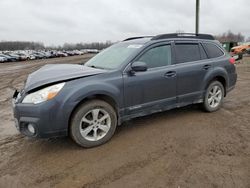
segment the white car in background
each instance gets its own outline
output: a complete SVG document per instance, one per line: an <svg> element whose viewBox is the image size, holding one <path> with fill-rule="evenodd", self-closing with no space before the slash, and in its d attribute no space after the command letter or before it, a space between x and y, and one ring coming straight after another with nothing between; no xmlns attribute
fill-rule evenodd
<svg viewBox="0 0 250 188"><path fill-rule="evenodd" d="M83 55L85 53L79 50L75 50L72 52L76 55Z"/></svg>
<svg viewBox="0 0 250 188"><path fill-rule="evenodd" d="M3 57L0 56L0 63L6 62L7 60L7 58Z"/></svg>

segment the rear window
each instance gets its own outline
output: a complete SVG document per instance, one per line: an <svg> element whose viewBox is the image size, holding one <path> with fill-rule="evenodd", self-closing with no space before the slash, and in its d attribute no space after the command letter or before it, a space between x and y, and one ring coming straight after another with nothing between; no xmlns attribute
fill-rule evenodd
<svg viewBox="0 0 250 188"><path fill-rule="evenodd" d="M201 60L200 50L199 45L198 43L178 43L174 45L176 46L175 47L177 58L176 56L177 63L181 63L195 61Z"/></svg>
<svg viewBox="0 0 250 188"><path fill-rule="evenodd" d="M224 53L217 45L210 43L203 43L204 46L206 51L209 58L214 58L222 56Z"/></svg>

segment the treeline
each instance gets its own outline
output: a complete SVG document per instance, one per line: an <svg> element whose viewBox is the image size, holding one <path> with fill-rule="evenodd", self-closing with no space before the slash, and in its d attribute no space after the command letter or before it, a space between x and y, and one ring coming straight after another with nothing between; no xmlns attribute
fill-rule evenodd
<svg viewBox="0 0 250 188"><path fill-rule="evenodd" d="M100 42L86 43L80 43L74 44L66 43L61 47L62 46L57 47L57 49L62 50L73 50L78 49L76 50L87 49L96 49L101 50L110 46L111 45L112 45L111 41L107 41L104 43Z"/></svg>
<svg viewBox="0 0 250 188"><path fill-rule="evenodd" d="M46 46L42 43L38 42L15 41L0 41L0 51L15 50L71 50L92 49L96 49L101 50L110 46L113 43L110 41L102 42L82 43L75 43L77 44L69 43L65 43L64 45L60 46ZM229 30L229 31L226 32L215 36L215 38L221 42L244 42L244 41L248 42L250 41L250 37L248 37L245 41L245 36L240 33L234 33Z"/></svg>
<svg viewBox="0 0 250 188"><path fill-rule="evenodd" d="M234 33L229 30L229 31L219 35L216 35L215 37L218 41L223 42L244 42L245 40L245 36L240 33L234 34L236 33Z"/></svg>
<svg viewBox="0 0 250 188"><path fill-rule="evenodd" d="M38 42L34 42L18 41L1 41L0 44L0 51L6 51L11 50L9 51L16 50L74 50L79 49L77 50L86 49L96 49L101 50L108 47L112 44L111 41L102 42L84 43L80 43L74 44L66 43L62 46L46 46L42 43Z"/></svg>
<svg viewBox="0 0 250 188"><path fill-rule="evenodd" d="M11 50L38 50L45 49L45 47L43 43L35 42L16 41L1 41L0 44L0 51Z"/></svg>

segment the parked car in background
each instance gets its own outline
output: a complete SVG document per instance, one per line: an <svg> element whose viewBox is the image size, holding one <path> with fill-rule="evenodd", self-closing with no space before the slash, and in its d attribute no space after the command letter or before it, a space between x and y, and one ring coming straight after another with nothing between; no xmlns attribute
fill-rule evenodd
<svg viewBox="0 0 250 188"><path fill-rule="evenodd" d="M69 56L74 56L76 54L72 51L67 51L63 52L65 53Z"/></svg>
<svg viewBox="0 0 250 188"><path fill-rule="evenodd" d="M74 55L83 55L85 53L81 52L83 51L77 50L72 51L74 52Z"/></svg>
<svg viewBox="0 0 250 188"><path fill-rule="evenodd" d="M28 60L29 56L28 55L24 53L18 52L19 53L15 53L15 55L19 56L19 60L23 61Z"/></svg>
<svg viewBox="0 0 250 188"><path fill-rule="evenodd" d="M87 53L99 53L99 50L95 49L87 49L87 51L86 49Z"/></svg>
<svg viewBox="0 0 250 188"><path fill-rule="evenodd" d="M57 57L67 57L69 55L65 52L59 51L57 53Z"/></svg>
<svg viewBox="0 0 250 188"><path fill-rule="evenodd" d="M0 55L0 63L7 62L7 58Z"/></svg>
<svg viewBox="0 0 250 188"><path fill-rule="evenodd" d="M43 59L59 57L64 57L71 56L82 55L88 53L97 53L100 51L96 49L84 49L82 50L72 50L68 51L62 50L26 50L8 51L1 51L0 54L3 57L5 56L7 62L20 61L32 60L39 59ZM1 58L3 62L3 60L4 58Z"/></svg>
<svg viewBox="0 0 250 188"><path fill-rule="evenodd" d="M13 62L18 61L19 57L18 59L15 57L8 55L4 54L0 54L0 57L3 57L7 59L6 61L9 62Z"/></svg>
<svg viewBox="0 0 250 188"><path fill-rule="evenodd" d="M82 65L65 64L61 65L47 65L29 75L24 87L20 92L16 91L13 97L13 107L16 126L21 133L27 136L44 138L69 135L79 145L85 147L93 147L104 143L111 139L118 125L133 118L184 106L199 103L206 112L214 112L220 109L227 94L235 87L237 76L234 60L213 36L204 34L164 34L151 37L135 37L127 39L104 50Z"/></svg>
<svg viewBox="0 0 250 188"><path fill-rule="evenodd" d="M39 52L36 52L32 53L33 57L34 55L36 59L44 59L45 57L45 55L43 53Z"/></svg>
<svg viewBox="0 0 250 188"><path fill-rule="evenodd" d="M49 57L53 58L57 57L57 52L53 50L51 52L50 50L51 56Z"/></svg>
<svg viewBox="0 0 250 188"><path fill-rule="evenodd" d="M35 60L36 58L36 56L32 54L28 54L28 59L26 60Z"/></svg>
<svg viewBox="0 0 250 188"><path fill-rule="evenodd" d="M5 54L13 58L15 58L15 61L20 61L21 59L19 55L18 55L14 52L9 52Z"/></svg>

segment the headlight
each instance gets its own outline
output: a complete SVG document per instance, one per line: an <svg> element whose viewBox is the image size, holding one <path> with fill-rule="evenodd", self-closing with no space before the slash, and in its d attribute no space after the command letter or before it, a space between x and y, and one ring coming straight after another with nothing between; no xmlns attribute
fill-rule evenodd
<svg viewBox="0 0 250 188"><path fill-rule="evenodd" d="M29 94L23 99L22 103L30 103L37 104L51 99L54 98L63 87L66 84L64 83L61 83L57 84L44 88L33 93Z"/></svg>

